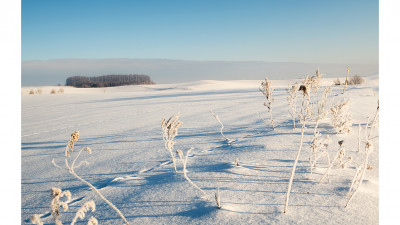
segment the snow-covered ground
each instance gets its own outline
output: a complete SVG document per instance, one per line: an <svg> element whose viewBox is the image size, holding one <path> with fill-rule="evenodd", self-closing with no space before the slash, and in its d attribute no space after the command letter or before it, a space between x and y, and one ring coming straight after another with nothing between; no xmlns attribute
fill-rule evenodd
<svg viewBox="0 0 400 225"><path fill-rule="evenodd" d="M214 81L210 80L186 83L89 89L80 89L68 87L22 87L22 126L21 131L22 185L22 224L30 224L30 215L39 214L46 225L53 222L50 213L50 188L55 187L71 191L72 197L68 211L60 213L63 224L69 224L80 206L91 199L96 202L96 212L87 212L86 222L92 215L102 224L123 224L122 220L115 211L83 183L72 176L68 171L55 167L52 163L53 158L58 165L64 165L64 151L72 132L80 131L72 157L83 147L91 147L93 154L82 153L79 160L90 162L76 169L76 173L94 185L107 198L117 206L131 224L378 224L379 154L378 129L373 130L372 139L374 149L369 158L371 169L367 170L362 185L348 207L344 208L351 183L357 167L364 161L364 148L358 153L358 125L361 124L363 141L367 120L375 115L379 93L378 76L370 76L363 85L349 86L343 95L343 86L333 86L328 103L329 107L343 99L350 99L350 112L352 116L353 126L350 134L337 134L331 124L329 115L318 125L318 131L331 136L332 141L327 149L332 160L339 149L338 141L344 140L347 159L350 155L353 159L344 169L334 165L329 174L330 182L317 183L327 168L327 163L324 159L320 160L315 171L310 175L311 142L313 137L315 121L307 121L303 147L295 174L287 214L283 212L290 174L300 142L300 124L294 130L287 102L286 88L299 80L272 80L274 90L272 106L275 132L260 117L258 113L269 123L269 117L264 104L265 98L259 90L261 80ZM182 124L175 139L175 150L181 149L185 154L188 148L193 147L187 163L188 177L208 194L210 202L183 177L182 164L178 159L178 173L174 172L169 152L165 149L160 122L179 112ZM211 108L224 125L224 135L233 141L228 142L221 136L219 124L210 112ZM217 209L213 195L218 187L220 191L222 209ZM320 86L333 85L333 79L324 78ZM49 94L53 88L57 90L62 88L65 93ZM41 89L42 94L28 94L32 90ZM300 94L296 104L300 108L301 98ZM232 165L239 157L239 166ZM324 90L320 87L320 97Z"/></svg>

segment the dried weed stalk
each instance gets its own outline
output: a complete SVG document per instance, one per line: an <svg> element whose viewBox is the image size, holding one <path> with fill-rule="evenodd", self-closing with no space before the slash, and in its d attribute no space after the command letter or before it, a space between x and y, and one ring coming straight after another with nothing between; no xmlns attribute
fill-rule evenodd
<svg viewBox="0 0 400 225"><path fill-rule="evenodd" d="M290 109L289 112L292 117L293 123L293 129L295 129L296 119L296 110L297 104L296 106L298 93L297 90L299 89L299 85L298 84L294 84L290 89L289 86L286 90L289 95L287 98L288 104Z"/></svg>
<svg viewBox="0 0 400 225"><path fill-rule="evenodd" d="M224 139L229 142L231 140L229 139L223 134L223 130L224 126L220 120L218 116L219 115L216 115L210 108L210 112L215 118L221 126L220 131L221 134Z"/></svg>
<svg viewBox="0 0 400 225"><path fill-rule="evenodd" d="M202 189L192 182L190 178L187 175L187 163L188 157L190 153L193 148L189 148L186 154L185 158L183 158L184 156L182 150L177 150L177 153L181 160L183 164L183 171L185 179L193 186L197 189L203 194L205 199L208 201L210 201L210 200L207 195Z"/></svg>
<svg viewBox="0 0 400 225"><path fill-rule="evenodd" d="M82 148L70 165L69 158L71 153L74 149L74 145L75 143L79 138L79 133L80 132L76 131L71 134L71 136L70 140L68 143L65 150L65 162L66 168L64 168L60 166L55 163L54 159L53 158L52 162L56 167L60 168L65 169L71 174L79 180L81 181L90 187L97 194L110 206L112 207L123 220L126 224L129 224L119 209L101 194L99 190L93 186L93 185L76 174L74 170L84 164L89 164L85 161L82 161L79 165L75 165L77 160L83 151L87 151L90 155L92 152L91 148L86 147Z"/></svg>
<svg viewBox="0 0 400 225"><path fill-rule="evenodd" d="M178 133L178 129L182 124L182 123L179 119L180 114L179 112L176 116L172 116L167 120L162 118L161 125L163 132L163 139L165 144L165 148L169 151L174 167L176 173L177 171L175 155L173 149L175 143L174 139L175 137Z"/></svg>
<svg viewBox="0 0 400 225"><path fill-rule="evenodd" d="M291 175L289 179L288 188L286 195L284 210L283 212L286 213L287 211L291 189L292 184L299 157L302 149L304 133L306 119L310 111L309 106L310 101L309 90L306 85L303 84L307 82L307 77L301 86L300 85L300 90L303 91L303 99L301 111L300 120L302 122L301 135L300 145L297 154L291 171Z"/></svg>
<svg viewBox="0 0 400 225"><path fill-rule="evenodd" d="M272 117L272 110L271 105L273 101L272 96L273 91L274 91L271 86L271 80L270 82L266 76L265 81L262 81L261 86L259 89L263 94L266 98L266 100L268 101L264 102L264 106L266 106L268 110L268 112L270 116L271 123L272 125L273 131L275 131L274 125Z"/></svg>
<svg viewBox="0 0 400 225"><path fill-rule="evenodd" d="M363 181L365 173L368 168L368 159L370 154L373 150L373 148L372 144L368 139L365 146L365 157L363 162L357 169L355 175L353 179L347 196L348 196L348 200L345 205L346 208L350 202L357 192Z"/></svg>

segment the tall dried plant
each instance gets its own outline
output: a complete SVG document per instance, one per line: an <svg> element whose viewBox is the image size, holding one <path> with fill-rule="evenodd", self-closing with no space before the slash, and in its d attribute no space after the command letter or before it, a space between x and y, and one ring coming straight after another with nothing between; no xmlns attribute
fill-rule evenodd
<svg viewBox="0 0 400 225"><path fill-rule="evenodd" d="M129 224L125 217L124 216L119 209L100 193L100 191L90 183L79 176L75 173L75 169L78 168L84 164L88 164L88 162L83 160L80 164L76 165L76 162L79 157L83 151L87 151L90 155L92 152L91 148L86 147L82 148L78 153L74 159L71 164L70 164L69 160L71 152L75 151L74 150L74 146L75 142L79 139L79 133L80 132L76 131L71 134L71 136L70 140L68 143L65 150L65 164L66 168L64 168L60 166L55 163L54 158L52 161L53 165L57 167L63 169L65 169L76 178L86 184L110 206L112 207L123 220L126 224Z"/></svg>
<svg viewBox="0 0 400 225"><path fill-rule="evenodd" d="M271 80L270 82L266 76L265 81L262 81L261 86L259 89L263 94L266 98L266 102L264 102L264 106L266 106L268 110L268 112L270 116L271 123L272 125L273 131L275 131L274 123L272 117L272 110L271 106L273 101L272 94L274 90L272 89L271 84Z"/></svg>
<svg viewBox="0 0 400 225"><path fill-rule="evenodd" d="M162 118L161 125L163 132L163 138L165 146L165 148L169 151L174 167L176 173L177 171L175 155L173 148L175 143L174 139L177 134L178 134L178 130L182 123L179 119L180 114L179 112L176 116L172 116L167 120Z"/></svg>
<svg viewBox="0 0 400 225"><path fill-rule="evenodd" d="M288 188L286 195L284 210L283 212L286 213L287 211L289 200L291 189L292 183L294 178L295 172L300 154L302 149L303 142L304 132L306 121L306 119L310 110L309 107L310 100L309 91L306 85L301 85L299 90L303 91L303 99L300 118L300 121L302 121L301 135L300 144L294 163L292 168L291 175L289 179Z"/></svg>

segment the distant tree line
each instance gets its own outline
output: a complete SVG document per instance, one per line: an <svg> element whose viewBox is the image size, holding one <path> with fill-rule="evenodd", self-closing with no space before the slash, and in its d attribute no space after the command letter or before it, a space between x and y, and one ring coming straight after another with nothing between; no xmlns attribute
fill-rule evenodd
<svg viewBox="0 0 400 225"><path fill-rule="evenodd" d="M70 86L82 88L95 87L110 87L128 85L155 84L148 75L138 75L108 75L93 77L80 76L76 76L68 77L66 81L66 86Z"/></svg>

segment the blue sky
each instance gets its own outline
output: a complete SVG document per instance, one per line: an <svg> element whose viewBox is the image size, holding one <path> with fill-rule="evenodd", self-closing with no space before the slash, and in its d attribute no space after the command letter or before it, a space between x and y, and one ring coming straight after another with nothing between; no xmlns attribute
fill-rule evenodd
<svg viewBox="0 0 400 225"><path fill-rule="evenodd" d="M347 63L378 64L378 29L378 0L323 1L274 0L268 1L171 1L104 1L100 0L70 1L62 1L44 0L38 1L22 0L21 23L21 61L36 60L46 60L70 58L91 59L115 58L193 60L208 61L254 61L320 63Z"/></svg>

